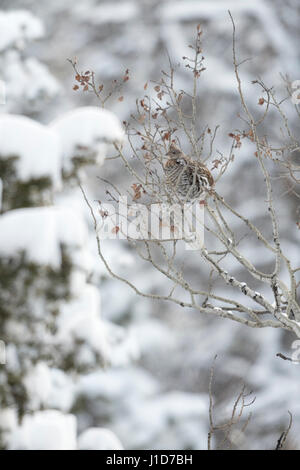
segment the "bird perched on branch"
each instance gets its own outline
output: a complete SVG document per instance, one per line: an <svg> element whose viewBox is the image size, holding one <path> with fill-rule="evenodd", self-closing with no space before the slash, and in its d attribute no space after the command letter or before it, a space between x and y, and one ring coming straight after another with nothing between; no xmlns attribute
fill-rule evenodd
<svg viewBox="0 0 300 470"><path fill-rule="evenodd" d="M165 176L166 174L166 184L169 191L171 193L178 196L186 202L196 199L204 192L212 188L214 184L214 179L207 167L201 162L192 160L191 158L187 156L172 142L167 154L168 159L164 166Z"/></svg>

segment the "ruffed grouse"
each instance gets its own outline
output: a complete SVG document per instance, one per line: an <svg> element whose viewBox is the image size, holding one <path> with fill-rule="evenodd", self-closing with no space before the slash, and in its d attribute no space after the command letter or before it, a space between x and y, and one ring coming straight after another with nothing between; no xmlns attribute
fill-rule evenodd
<svg viewBox="0 0 300 470"><path fill-rule="evenodd" d="M164 169L166 177L166 185L169 193L176 197L175 195L185 202L191 201L198 198L206 189L211 189L214 184L214 179L210 172L204 164L197 161L194 161L184 154L176 145L172 143L167 154L168 159L164 166Z"/></svg>

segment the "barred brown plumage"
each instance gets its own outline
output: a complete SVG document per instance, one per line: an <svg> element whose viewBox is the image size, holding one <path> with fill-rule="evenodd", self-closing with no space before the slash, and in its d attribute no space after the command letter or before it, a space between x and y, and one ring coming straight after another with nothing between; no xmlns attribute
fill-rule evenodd
<svg viewBox="0 0 300 470"><path fill-rule="evenodd" d="M181 199L183 198L186 201L190 201L197 198L207 189L211 189L214 184L214 180L210 172L204 164L200 162L192 160L181 151L175 144L171 144L167 156L169 157L164 166L164 169L166 177L166 185L168 190L171 194L176 195Z"/></svg>

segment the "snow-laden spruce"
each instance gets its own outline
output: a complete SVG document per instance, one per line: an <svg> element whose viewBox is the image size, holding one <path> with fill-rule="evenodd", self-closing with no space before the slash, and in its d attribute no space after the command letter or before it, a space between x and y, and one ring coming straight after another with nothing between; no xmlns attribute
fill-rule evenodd
<svg viewBox="0 0 300 470"><path fill-rule="evenodd" d="M30 12L25 10L18 10L14 11L0 11L0 51L12 46L19 49L24 48L25 44L31 40L40 39L44 34L44 28L42 22Z"/></svg>
<svg viewBox="0 0 300 470"><path fill-rule="evenodd" d="M118 118L111 112L105 109L94 107L82 107L65 113L50 123L50 128L58 133L62 143L63 169L66 173L70 173L74 171L74 167L77 168L81 166L82 162L86 163L96 163L99 167L103 164L108 148L109 144L120 143L124 141L124 132Z"/></svg>
<svg viewBox="0 0 300 470"><path fill-rule="evenodd" d="M6 98L5 103L1 102L2 107L1 112L15 112L30 113L33 111L38 112L42 110L44 104L59 94L60 90L59 83L46 66L41 63L37 58L28 56L25 51L29 44L34 41L41 39L45 34L43 22L27 10L15 10L13 11L0 11L0 80L4 86Z"/></svg>
<svg viewBox="0 0 300 470"><path fill-rule="evenodd" d="M1 192L0 239L0 310L2 321L0 327L0 338L6 342L6 367L0 369L0 395L1 409L0 432L0 447L14 449L76 449L76 417L70 413L76 399L74 380L77 376L102 367L103 363L119 365L129 362L137 353L132 335L125 335L123 329L103 320L101 314L101 299L98 286L89 283L89 277L94 271L95 260L91 251L91 243L83 207L71 202L70 193L76 194L64 177L63 164L66 148L88 148L95 158L93 162L103 163L108 144L122 141L123 131L120 123L114 114L91 108L74 110L74 116L56 125L46 126L24 116L0 114L0 180ZM112 447L105 430L92 431L93 445L103 449ZM81 155L80 168L90 163L89 154ZM73 175L77 177L79 168L73 165ZM66 123L69 132L62 130ZM79 124L83 116L85 125ZM18 386L18 395L13 394Z"/></svg>
<svg viewBox="0 0 300 470"><path fill-rule="evenodd" d="M22 251L26 254L26 258L30 261L42 265L44 264L56 268L61 265L61 245L63 244L72 248L76 251L77 260L87 240L87 230L84 222L80 216L73 211L67 208L51 207L45 207L41 208L35 208L19 209L8 212L0 217L0 254L7 256L13 256ZM86 266L89 260L82 255L82 266Z"/></svg>
<svg viewBox="0 0 300 470"><path fill-rule="evenodd" d="M61 182L61 145L58 134L51 129L27 117L18 115L4 114L0 114L0 160L6 160L10 158L15 158L16 177L22 181L28 181L34 178L46 177L50 178L55 189L59 189Z"/></svg>

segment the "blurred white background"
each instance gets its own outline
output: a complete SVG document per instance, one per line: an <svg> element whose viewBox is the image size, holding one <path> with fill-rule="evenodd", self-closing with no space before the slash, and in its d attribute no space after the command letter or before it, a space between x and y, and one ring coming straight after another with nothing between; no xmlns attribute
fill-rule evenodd
<svg viewBox="0 0 300 470"><path fill-rule="evenodd" d="M232 436L233 448L272 449L288 421L288 409L295 417L288 445L297 447L300 429L299 366L275 357L278 352L292 355L293 335L275 329L252 330L224 319L210 318L191 311L137 297L127 286L111 278L97 256L92 221L76 184L60 180L61 145L64 150L64 163L75 145L93 146L102 124L89 115L70 122L74 108L99 105L94 94L74 90L74 73L67 59L77 57L80 70L94 70L101 83L107 84L121 77L128 67L130 74L122 102L112 98L107 107L122 122L128 118L147 81L159 78L161 69L167 68L167 51L174 63L180 61L193 37L196 24L201 23L204 32L203 43L206 70L200 83L199 106L202 122L212 128L220 124L216 147L227 153L231 144L228 134L241 125L238 116L240 107L232 62L232 27L227 10L231 10L237 29L237 48L240 59L252 58L243 65L242 77L247 98L255 106L259 97L258 91L250 82L258 77L281 91L284 85L279 74L288 74L292 80L300 79L299 55L300 7L298 0L282 2L275 0L178 0L74 1L0 0L0 79L6 83L7 102L0 106L0 162L12 156L19 157L16 180L26 182L45 175L50 178L50 186L42 197L31 195L22 205L13 192L4 197L0 225L0 274L3 290L2 303L8 305L0 322L0 337L7 345L7 364L1 367L0 384L2 443L5 448L188 449L205 449L207 445L209 372L213 359L217 353L214 387L217 415L220 419L229 412L243 381L257 398L251 409L253 414L247 432ZM263 192L249 148L245 145L239 152L234 165L221 181L218 191L261 227L266 223L262 199ZM105 243L105 253L119 272L152 291L158 288L160 281L152 267L139 265L127 245L118 241ZM299 231L296 226L297 200L289 193L280 198L279 210L282 238L293 259L299 259ZM126 177L116 160L102 161L107 148L96 149L103 155L92 170L86 172L84 184L92 200L103 196L103 188L96 176L101 176L120 186ZM45 283L54 282L43 270L23 293L30 261L45 266L63 266L61 243L67 246L71 264L67 274L58 278L58 290L50 297L43 283L37 285L37 277L45 276ZM188 255L190 277L205 283L208 272ZM252 262L262 269L270 263L249 241L246 251ZM53 313L54 305L59 314L54 337L48 310ZM179 71L179 87L184 88L189 73L182 67ZM81 118L93 129L88 138L81 133ZM278 131L270 119L265 130L271 139ZM58 293L60 280L67 283L70 295ZM9 122L8 114L25 116L37 122L23 121L13 116ZM117 136L120 131L117 124L109 129ZM26 253L25 260L17 257L18 249ZM12 178L1 166L2 178ZM18 423L18 414L23 417L22 424Z"/></svg>

